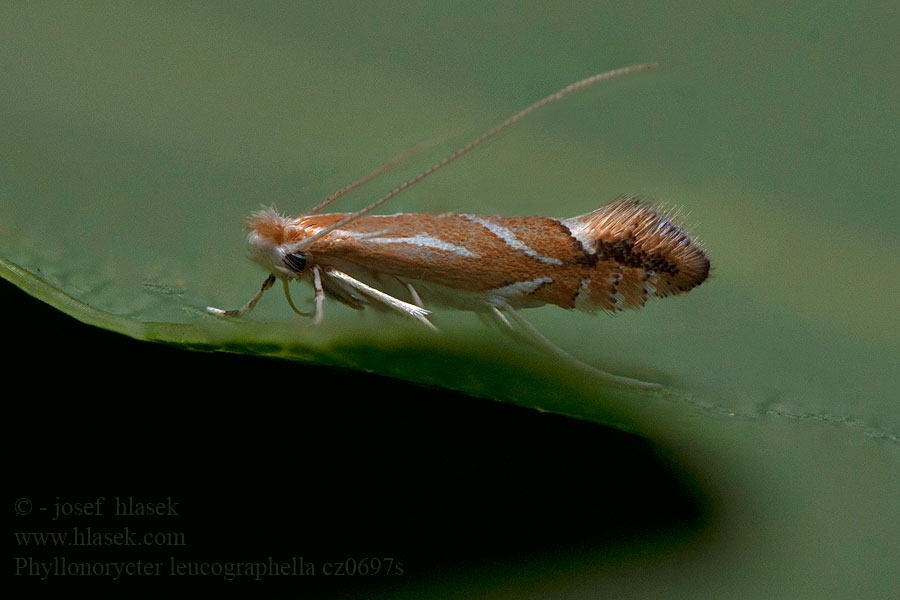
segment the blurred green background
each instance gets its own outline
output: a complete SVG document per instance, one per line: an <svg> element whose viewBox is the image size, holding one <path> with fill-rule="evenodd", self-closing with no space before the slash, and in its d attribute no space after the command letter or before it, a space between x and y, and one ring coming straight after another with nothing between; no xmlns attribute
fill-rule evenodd
<svg viewBox="0 0 900 600"><path fill-rule="evenodd" d="M900 393L900 177L900 45L898 4L672 3L305 3L3 4L0 15L0 254L9 260L4 276L84 320L137 336L204 344L291 344L277 353L345 365L482 394L639 431L704 480L717 505L716 521L689 545L611 557L603 548L546 562L486 568L476 576L430 581L410 596L477 595L496 597L719 597L733 591L745 597L886 598L900 586ZM317 332L297 320L274 291L247 322L229 327L202 315L204 305L239 306L256 290L265 275L247 260L240 220L263 203L296 213L421 140L443 138L439 144L344 199L336 211L361 206L534 100L594 72L654 60L661 69L604 83L539 112L505 135L393 200L385 212L439 211L568 217L590 211L620 193L638 193L683 210L685 222L710 252L714 278L689 294L608 319L547 308L527 313L536 326L574 355L609 370L667 383L670 394L644 395L604 389L503 340L484 342L484 328L469 315L441 314L434 320L446 334L433 339L403 325L328 304L326 326ZM462 356L449 367L416 351L423 347L438 356ZM409 349L419 359L399 366L391 359Z"/></svg>

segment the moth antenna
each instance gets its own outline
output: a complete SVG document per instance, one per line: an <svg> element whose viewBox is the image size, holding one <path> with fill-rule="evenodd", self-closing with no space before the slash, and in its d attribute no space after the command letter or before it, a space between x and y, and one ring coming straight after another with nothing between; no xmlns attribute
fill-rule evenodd
<svg viewBox="0 0 900 600"><path fill-rule="evenodd" d="M411 179L403 183L378 200L338 221L296 244L294 248L301 249L306 247L335 230L372 211L418 182L471 151L497 135L539 108L564 98L572 93L598 82L640 71L654 69L658 66L654 63L629 66L600 73L573 83L519 111L501 123Z"/></svg>
<svg viewBox="0 0 900 600"><path fill-rule="evenodd" d="M392 158L365 176L341 188L314 206L303 215L310 215L316 213L346 193L392 168L412 156L445 140L447 135L421 142L414 146L405 150Z"/></svg>

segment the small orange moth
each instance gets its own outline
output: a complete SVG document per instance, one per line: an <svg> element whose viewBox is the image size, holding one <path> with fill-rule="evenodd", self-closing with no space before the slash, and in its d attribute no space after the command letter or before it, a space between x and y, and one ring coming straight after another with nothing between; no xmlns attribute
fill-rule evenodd
<svg viewBox="0 0 900 600"><path fill-rule="evenodd" d="M320 210L350 190L387 170L409 153L395 157L371 173L341 189L298 217L287 217L268 207L256 212L246 221L252 258L270 272L258 293L237 311L206 307L209 314L234 318L251 311L264 293L280 278L288 304L297 314L322 322L326 295L359 310L367 306L396 311L434 329L425 306L439 305L488 315L509 331L516 332L509 316L522 330L551 351L582 366L600 378L635 387L659 387L654 384L611 374L582 363L545 338L519 313L519 309L552 304L568 309L616 311L642 307L647 298L681 294L704 282L711 266L701 246L666 216L631 196L622 196L592 212L567 219L544 217L508 217L450 213L373 215L367 214L413 185L476 148L537 109L595 83L630 73L656 68L654 64L639 64L609 71L578 81L532 104L364 208L350 213L319 214ZM291 300L288 282L310 277L314 291L312 312L301 312Z"/></svg>

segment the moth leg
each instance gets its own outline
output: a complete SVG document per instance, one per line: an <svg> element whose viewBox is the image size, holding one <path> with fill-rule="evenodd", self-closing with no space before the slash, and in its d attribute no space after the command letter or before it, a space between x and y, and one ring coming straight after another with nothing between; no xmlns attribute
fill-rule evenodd
<svg viewBox="0 0 900 600"><path fill-rule="evenodd" d="M314 303L315 305L313 321L314 325L319 325L322 321L324 317L324 303L325 295L321 277L321 269L317 264L313 269Z"/></svg>
<svg viewBox="0 0 900 600"><path fill-rule="evenodd" d="M615 375L601 370L581 361L553 343L542 334L516 310L508 304L504 304L503 309L531 338L552 353L574 364L600 380L619 384L638 389L661 389L660 384ZM503 317L498 308L494 307L498 317ZM511 325L507 319L501 318L506 324Z"/></svg>
<svg viewBox="0 0 900 600"><path fill-rule="evenodd" d="M314 313L305 312L298 310L292 301L289 289L289 282L287 278L283 278L283 286L284 294L289 305L294 312L301 316L306 317L312 317Z"/></svg>
<svg viewBox="0 0 900 600"><path fill-rule="evenodd" d="M211 314L217 316L230 318L239 317L253 309L261 297L267 290L271 288L275 281L275 276L270 274L263 283L260 290L241 308L234 310L225 310L210 306L206 307L206 311Z"/></svg>
<svg viewBox="0 0 900 600"><path fill-rule="evenodd" d="M515 331L512 325L503 313L495 306L491 306L491 309L496 318L505 326L510 330Z"/></svg>
<svg viewBox="0 0 900 600"><path fill-rule="evenodd" d="M437 328L426 318L430 311L410 303L405 302L378 290L342 272L335 269L330 268L325 270L326 275L350 286L372 299L380 302L387 306L418 320L433 330L437 331Z"/></svg>
<svg viewBox="0 0 900 600"><path fill-rule="evenodd" d="M497 326L512 339L519 343L533 343L533 340L527 336L525 332L515 327L497 306L491 305L491 309L489 313L480 312L478 313L484 323L488 325Z"/></svg>
<svg viewBox="0 0 900 600"><path fill-rule="evenodd" d="M412 298L412 303L421 308L424 308L424 304L421 299L417 291L413 286L413 285L407 282L404 282L398 278L398 281L405 284L410 294L411 300Z"/></svg>

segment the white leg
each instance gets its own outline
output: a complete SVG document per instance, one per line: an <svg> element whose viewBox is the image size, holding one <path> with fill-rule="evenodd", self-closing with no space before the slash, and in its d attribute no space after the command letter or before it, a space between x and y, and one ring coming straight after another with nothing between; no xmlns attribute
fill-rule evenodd
<svg viewBox="0 0 900 600"><path fill-rule="evenodd" d="M496 306L492 306L491 309L494 314L501 323L511 330L513 330L513 326L511 324L505 316Z"/></svg>
<svg viewBox="0 0 900 600"><path fill-rule="evenodd" d="M403 301L378 290L340 271L330 268L325 270L326 275L350 286L365 295L407 315L418 320L433 330L437 331L437 328L427 319L427 315L431 313L428 310Z"/></svg>
<svg viewBox="0 0 900 600"><path fill-rule="evenodd" d="M209 306L205 308L207 312L217 316L230 318L239 317L253 309L265 291L271 288L275 280L275 276L270 274L262 285L260 291L243 306L239 309L233 310L225 310Z"/></svg>
<svg viewBox="0 0 900 600"><path fill-rule="evenodd" d="M574 357L545 337L518 312L508 304L504 309L533 339L541 344L544 348L587 371L600 380L619 384L638 389L661 389L660 384L638 380L626 377L614 375L598 369ZM511 328L512 326L497 308L494 309L499 319Z"/></svg>
<svg viewBox="0 0 900 600"><path fill-rule="evenodd" d="M410 294L412 300L415 305L421 307L419 308L424 308L424 305L418 293L415 288L408 282L405 284Z"/></svg>
<svg viewBox="0 0 900 600"><path fill-rule="evenodd" d="M321 278L321 268L317 265L313 267L314 304L315 304L313 323L318 326L322 321L324 317L324 300L325 296Z"/></svg>

